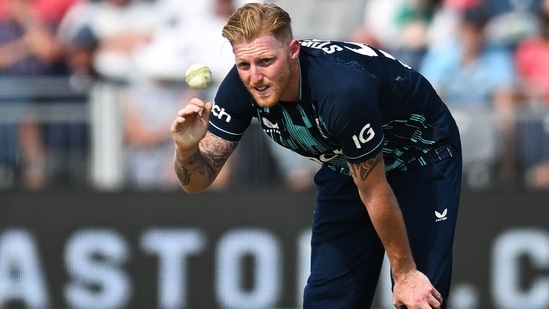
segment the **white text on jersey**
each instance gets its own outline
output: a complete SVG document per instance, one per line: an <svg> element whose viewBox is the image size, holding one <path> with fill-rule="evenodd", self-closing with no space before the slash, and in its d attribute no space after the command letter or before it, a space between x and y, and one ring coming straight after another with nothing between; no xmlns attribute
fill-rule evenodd
<svg viewBox="0 0 549 309"><path fill-rule="evenodd" d="M363 146L361 145L364 144L371 140L375 136L375 132L374 131L371 127L370 122L363 127L358 135L353 135L352 138L354 142L357 149L359 149Z"/></svg>
<svg viewBox="0 0 549 309"><path fill-rule="evenodd" d="M215 105L214 105L211 112L214 116L221 120L222 120L224 116L226 118L225 120L227 123L230 122L231 118L230 114L227 113L224 108L220 108L219 106Z"/></svg>

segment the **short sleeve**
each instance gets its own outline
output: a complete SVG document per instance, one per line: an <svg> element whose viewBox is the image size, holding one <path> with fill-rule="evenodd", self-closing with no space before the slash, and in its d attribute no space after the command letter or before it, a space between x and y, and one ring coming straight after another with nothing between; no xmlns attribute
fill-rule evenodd
<svg viewBox="0 0 549 309"><path fill-rule="evenodd" d="M220 85L214 100L214 105L210 117L208 130L213 134L228 141L239 141L250 124L253 114L254 107L253 99L242 83L235 68L233 68L224 79Z"/></svg>
<svg viewBox="0 0 549 309"><path fill-rule="evenodd" d="M340 145L343 153L349 162L361 162L370 159L381 151L383 147L383 132L382 121L378 101L378 96L377 83L373 77L369 76L361 78L356 77L353 81L347 91L338 91L338 97L334 95L333 100L336 100L337 104L330 104L331 108L327 113L330 130L337 140Z"/></svg>

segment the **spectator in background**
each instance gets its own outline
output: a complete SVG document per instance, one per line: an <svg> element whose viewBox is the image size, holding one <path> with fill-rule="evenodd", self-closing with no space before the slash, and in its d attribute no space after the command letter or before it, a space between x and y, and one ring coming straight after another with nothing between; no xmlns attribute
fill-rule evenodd
<svg viewBox="0 0 549 309"><path fill-rule="evenodd" d="M37 10L42 18L47 22L52 23L58 25L64 17L69 10L75 5L80 2L86 0L33 0L36 4Z"/></svg>
<svg viewBox="0 0 549 309"><path fill-rule="evenodd" d="M501 45L514 49L519 42L525 38L530 36L536 32L536 18L535 14L537 9L543 0L482 0L481 4L490 19L486 29L488 40Z"/></svg>
<svg viewBox="0 0 549 309"><path fill-rule="evenodd" d="M0 2L0 73L4 89L2 100L2 104L17 104L30 107L41 100L41 94L36 92L39 85L35 84L38 77L45 77L61 73L61 52L55 37L56 26L55 19L45 19L39 9L40 1L24 0L8 0ZM39 124L35 115L24 111L24 116L19 126L8 125L3 127L5 140L1 142L0 148L2 152L3 165L8 167L4 176L11 177L15 183L15 175L20 173L24 187L32 189L41 189L47 184L47 174L46 151ZM14 167L17 159L16 152L21 152L22 165L20 169Z"/></svg>
<svg viewBox="0 0 549 309"><path fill-rule="evenodd" d="M154 44L134 58L137 67L123 93L121 102L124 117L125 167L128 188L142 190L168 190L177 188L177 180L172 170L173 162L171 137L170 133L166 128L174 111L183 107L183 103L190 99L191 92L184 82L185 65L184 58L173 45L166 41L166 44Z"/></svg>
<svg viewBox="0 0 549 309"><path fill-rule="evenodd" d="M383 49L410 66L417 69L428 47L439 43L454 35L457 17L453 4L442 0L387 0L383 1L367 0L365 6L363 23L352 32L349 38L352 41L366 43Z"/></svg>
<svg viewBox="0 0 549 309"><path fill-rule="evenodd" d="M489 44L485 39L484 30L488 20L483 10L475 6L464 11L459 29L459 36L455 39L439 46L434 46L429 50L420 67L420 72L427 77L441 96L454 111L462 133L464 160L464 171L468 184L476 186L485 186L490 184L497 164L501 164L496 176L505 181L511 181L514 164L513 147L514 128L513 113L515 98L515 74L511 52L505 48ZM483 119L469 118L480 115L489 115ZM490 116L495 112L495 123ZM504 154L500 158L495 154ZM500 140L499 144L493 143Z"/></svg>
<svg viewBox="0 0 549 309"><path fill-rule="evenodd" d="M133 51L147 43L158 24L158 17L153 3L148 1L134 0L103 0L99 1L89 0L82 0L79 4L72 7L63 20L61 37L72 37L83 28L89 28L97 41L97 47L94 53L92 65L98 76L105 80L116 83L126 83L132 71L132 65L130 56Z"/></svg>
<svg viewBox="0 0 549 309"><path fill-rule="evenodd" d="M538 13L539 35L533 36L525 39L518 44L515 54L515 63L520 79L526 101L535 104L541 102L541 104L549 104L549 1L545 0Z"/></svg>
<svg viewBox="0 0 549 309"><path fill-rule="evenodd" d="M66 42L67 61L71 66L72 82L82 88L91 87L89 95L90 127L92 129L89 173L92 187L111 190L123 187L123 168L122 121L105 121L105 119L121 120L122 114L120 107L120 91L127 85L133 69L131 55L134 51L147 43L158 23L158 15L153 1L133 0L81 0L79 4L72 7L63 19L58 36Z"/></svg>
<svg viewBox="0 0 549 309"><path fill-rule="evenodd" d="M183 59L179 61L183 73L192 63L203 63L208 65L212 71L213 77L212 83L206 91L214 91L220 81L233 65L234 59L230 45L223 38L220 34L220 30L238 3L247 1L237 0L204 0L200 1L190 0L157 0L157 9L160 21L151 39L150 45L161 44L172 44L170 48L176 50ZM209 96L213 99L213 93Z"/></svg>
<svg viewBox="0 0 549 309"><path fill-rule="evenodd" d="M292 20L296 37L302 39L319 38L317 39L329 38L333 40L344 40L348 39L350 33L360 25L363 19L363 11L366 0L340 0L336 1L330 0L273 0L267 1L282 7L293 16L296 16ZM389 0L378 1L373 0L379 2L384 2Z"/></svg>
<svg viewBox="0 0 549 309"><path fill-rule="evenodd" d="M72 33L70 37L60 37L59 40L62 46L65 63L67 67L71 86L75 91L83 93L88 93L91 89L97 77L97 73L93 65L93 59L98 47L98 42L96 37L89 26L82 26L74 33Z"/></svg>
<svg viewBox="0 0 549 309"><path fill-rule="evenodd" d="M138 0L104 0L97 3L90 22L90 27L97 37L99 42L99 46L94 58L94 67L100 76L109 80L122 83L126 82L132 69L130 58L131 53L138 48L144 45L149 41L154 30L158 24L158 17L152 3Z"/></svg>
<svg viewBox="0 0 549 309"><path fill-rule="evenodd" d="M436 12L440 9L442 0L414 0L412 1L407 1L399 7L396 18L396 22L401 31L401 42L400 46L391 52L395 57L414 68L418 68L421 61L428 47L428 35L431 23L433 22Z"/></svg>
<svg viewBox="0 0 549 309"><path fill-rule="evenodd" d="M182 104L189 101L193 96L204 96L212 99L218 84L234 64L234 56L230 48L230 44L226 44L220 33L227 19L240 2L231 0L205 0L201 1L179 0L158 0L155 4L155 9L158 20L157 26L153 30L148 41L130 52L130 59L133 67L128 82L122 93L122 104L124 119L124 130L126 174L129 187L144 190L170 190L180 187L173 171L173 144L170 133L166 128L171 124L173 113L182 108ZM201 92L189 88L185 83L185 72L190 65L198 62L207 64L212 69L213 79L211 86ZM213 189L220 189L229 185L233 173L230 164L225 167L221 176L214 185Z"/></svg>
<svg viewBox="0 0 549 309"><path fill-rule="evenodd" d="M533 36L522 41L518 44L515 55L515 62L520 82L525 107L530 108L525 115L530 115L532 119L525 119L521 122L518 149L521 155L521 161L524 165L527 185L534 188L549 188L549 118L547 111L549 104L549 0L545 0L539 9L538 14L539 35ZM540 120L539 115L545 115ZM543 108L540 113L539 107Z"/></svg>
<svg viewBox="0 0 549 309"><path fill-rule="evenodd" d="M488 16L492 19L492 18L519 11L526 11L535 12L540 5L544 0L476 0L483 8L487 12ZM454 1L467 1L465 0L451 0Z"/></svg>
<svg viewBox="0 0 549 309"><path fill-rule="evenodd" d="M393 22L398 8L402 1L403 0L388 0L384 1L366 0L365 1L364 9L362 13L361 22L357 27L350 32L349 40L351 41L364 43L369 45L388 50L393 48L397 44L398 30L395 23ZM382 14L378 13L380 12L385 12Z"/></svg>
<svg viewBox="0 0 549 309"><path fill-rule="evenodd" d="M56 102L66 104L82 115L77 119L61 119L46 126L46 134L45 139L52 155L52 161L53 167L51 173L56 185L66 188L80 188L89 184L91 134L89 120L89 105L90 93L96 81L96 74L92 64L93 56L98 46L97 40L89 27L83 27L69 36L61 36L62 31L60 26L57 36L61 49L65 71L61 80L59 91L63 93L54 98Z"/></svg>
<svg viewBox="0 0 549 309"><path fill-rule="evenodd" d="M505 105L512 101L514 84L512 55L507 49L486 43L484 32L484 27L488 21L482 10L472 8L463 13L458 37L444 45L431 48L420 69L426 77L430 79L435 87L446 99L450 104L475 105L489 106L498 102L504 102L499 105Z"/></svg>

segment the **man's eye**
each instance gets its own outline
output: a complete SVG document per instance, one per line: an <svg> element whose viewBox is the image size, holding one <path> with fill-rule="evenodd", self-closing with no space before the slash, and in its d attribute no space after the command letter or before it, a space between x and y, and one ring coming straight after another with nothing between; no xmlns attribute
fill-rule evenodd
<svg viewBox="0 0 549 309"><path fill-rule="evenodd" d="M247 63L241 63L237 65L238 69L242 70L246 70L249 69L250 65Z"/></svg>

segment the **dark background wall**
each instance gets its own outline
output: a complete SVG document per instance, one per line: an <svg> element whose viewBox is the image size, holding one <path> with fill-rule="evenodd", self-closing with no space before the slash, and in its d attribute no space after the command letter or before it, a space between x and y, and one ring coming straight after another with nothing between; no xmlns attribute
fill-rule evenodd
<svg viewBox="0 0 549 309"><path fill-rule="evenodd" d="M0 197L0 308L261 308L299 308L302 286L306 277L309 229L314 202L314 191L298 193L257 188L224 193L206 192L195 195L180 193L101 193L85 192L3 193ZM549 308L549 193L520 191L470 191L463 194L455 247L455 272L452 298L448 300L452 308ZM388 282L385 275L380 283L376 305L380 308L390 308Z"/></svg>

